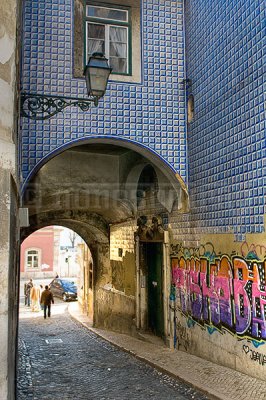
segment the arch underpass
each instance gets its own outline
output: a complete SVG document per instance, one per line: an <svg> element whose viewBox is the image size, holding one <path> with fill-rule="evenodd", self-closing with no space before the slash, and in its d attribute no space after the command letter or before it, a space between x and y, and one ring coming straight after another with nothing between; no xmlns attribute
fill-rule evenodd
<svg viewBox="0 0 266 400"><path fill-rule="evenodd" d="M60 153L56 152L36 169L24 186L23 197L23 207L28 207L30 226L21 230L22 240L36 230L49 225L59 225L70 228L79 234L89 247L93 258L94 278L93 284L94 298L93 312L95 325L122 331L132 331L132 326L136 325L135 317L137 312L136 296L139 296L136 260L136 237L139 217L145 215L145 221L149 221L162 215L169 217L174 209L181 213L188 209L188 198L186 189L184 184L167 165L163 166L161 158L156 161L156 155L134 145L132 149L123 143L111 142L76 144ZM153 178L154 182L146 182ZM140 152L134 151L140 148ZM145 184L141 183L144 178Z"/></svg>

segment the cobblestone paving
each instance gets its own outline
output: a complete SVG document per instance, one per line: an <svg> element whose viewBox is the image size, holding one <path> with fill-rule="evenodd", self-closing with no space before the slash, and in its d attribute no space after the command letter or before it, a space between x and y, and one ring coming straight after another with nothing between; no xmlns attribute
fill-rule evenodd
<svg viewBox="0 0 266 400"><path fill-rule="evenodd" d="M53 315L51 319L44 320L41 315L36 318L28 317L20 320L19 339L19 354L18 371L17 400L41 399L46 400L87 400L144 400L148 399L159 400L182 400L189 399L204 400L208 398L187 385L157 371L129 354L125 353L97 336L75 321L67 313L63 314Z"/></svg>

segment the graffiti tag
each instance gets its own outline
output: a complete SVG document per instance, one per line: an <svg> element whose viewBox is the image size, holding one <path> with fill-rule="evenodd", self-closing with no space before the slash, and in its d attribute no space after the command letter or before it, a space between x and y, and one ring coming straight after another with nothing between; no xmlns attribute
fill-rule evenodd
<svg viewBox="0 0 266 400"><path fill-rule="evenodd" d="M249 346L245 345L243 345L243 350L247 356L249 353L251 361L255 361L257 362L261 365L264 366L266 363L266 355L260 353L249 348Z"/></svg>
<svg viewBox="0 0 266 400"><path fill-rule="evenodd" d="M249 244L246 242L244 242L241 247L241 250L242 256L246 258L247 259L252 259L263 260L266 256L266 246L262 245L254 244Z"/></svg>
<svg viewBox="0 0 266 400"><path fill-rule="evenodd" d="M175 325L176 330L177 344L177 349L181 348L179 347L184 347L186 351L189 347L190 342L189 341L189 337L187 333L187 329L182 325L180 321L176 320L176 327Z"/></svg>

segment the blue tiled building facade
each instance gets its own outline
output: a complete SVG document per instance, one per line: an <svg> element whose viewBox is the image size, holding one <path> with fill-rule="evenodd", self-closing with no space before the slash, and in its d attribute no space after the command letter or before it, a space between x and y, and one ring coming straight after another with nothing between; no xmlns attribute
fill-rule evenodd
<svg viewBox="0 0 266 400"><path fill-rule="evenodd" d="M224 232L232 230L240 241L246 233L263 232L264 226L266 177L265 172L265 158L266 154L265 137L265 90L263 83L263 54L265 46L264 26L265 18L265 4L258 0L232 2L228 1L192 1L186 1L186 46L187 78L192 81L191 89L194 96L194 119L189 126L188 134L189 160L189 188L192 204L193 221L202 221L203 226L214 228L218 226Z"/></svg>
<svg viewBox="0 0 266 400"><path fill-rule="evenodd" d="M95 136L114 137L139 143L155 152L185 180L187 179L187 163L185 105L185 89L183 81L185 76L183 10L182 1L143 1L140 11L141 49L141 83L114 82L111 77L105 96L97 108L92 107L90 111L85 113L74 108L69 109L50 120L35 123L23 118L22 133L22 173L24 180L37 163L57 149L74 141ZM87 97L84 78L73 78L74 28L74 1L36 1L25 1L24 22L22 84L22 91L28 93L50 94L84 98Z"/></svg>

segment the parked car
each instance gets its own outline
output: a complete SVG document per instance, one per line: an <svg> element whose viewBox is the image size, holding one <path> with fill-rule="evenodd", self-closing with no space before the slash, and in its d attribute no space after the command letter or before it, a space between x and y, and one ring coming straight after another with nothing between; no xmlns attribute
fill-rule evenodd
<svg viewBox="0 0 266 400"><path fill-rule="evenodd" d="M55 278L50 284L50 289L54 296L57 297L62 298L63 301L73 300L77 300L77 285L72 281L67 279Z"/></svg>

